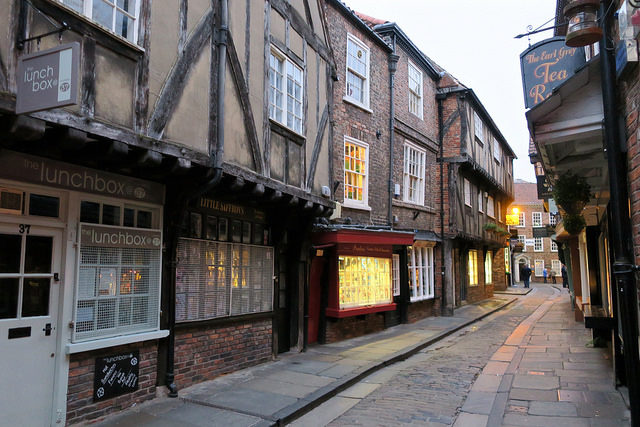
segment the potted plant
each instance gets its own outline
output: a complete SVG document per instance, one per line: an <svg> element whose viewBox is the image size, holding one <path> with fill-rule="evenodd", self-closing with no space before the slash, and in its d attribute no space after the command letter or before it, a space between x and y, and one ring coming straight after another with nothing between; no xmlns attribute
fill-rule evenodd
<svg viewBox="0 0 640 427"><path fill-rule="evenodd" d="M579 234L586 224L585 220L583 216L579 214L574 214L568 213L565 215L563 215L562 221L564 229L571 235L575 235Z"/></svg>
<svg viewBox="0 0 640 427"><path fill-rule="evenodd" d="M591 197L591 188L586 179L571 172L564 172L553 184L552 194L554 199L561 210L568 214L580 215L585 206L589 201Z"/></svg>
<svg viewBox="0 0 640 427"><path fill-rule="evenodd" d="M483 229L486 231L496 231L497 227L498 228L496 224L491 222L484 224Z"/></svg>

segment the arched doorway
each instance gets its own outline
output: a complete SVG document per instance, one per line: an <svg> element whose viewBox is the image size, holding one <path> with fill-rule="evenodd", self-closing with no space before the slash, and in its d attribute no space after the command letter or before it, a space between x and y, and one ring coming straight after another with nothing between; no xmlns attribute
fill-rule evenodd
<svg viewBox="0 0 640 427"><path fill-rule="evenodd" d="M515 267L513 272L514 276L514 283L520 282L521 281L520 277L520 273L522 269L523 269L525 265L531 265L531 261L530 260L527 256L523 255L520 255L515 258Z"/></svg>

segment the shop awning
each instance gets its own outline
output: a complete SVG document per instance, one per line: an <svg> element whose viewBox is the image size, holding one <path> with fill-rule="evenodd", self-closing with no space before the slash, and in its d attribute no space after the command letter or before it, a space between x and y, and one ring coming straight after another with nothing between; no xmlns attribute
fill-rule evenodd
<svg viewBox="0 0 640 427"><path fill-rule="evenodd" d="M330 230L314 233L312 239L314 245L319 245L335 243L353 243L364 244L387 245L412 245L414 240L414 233L410 232L387 231L377 230L343 229L338 230Z"/></svg>

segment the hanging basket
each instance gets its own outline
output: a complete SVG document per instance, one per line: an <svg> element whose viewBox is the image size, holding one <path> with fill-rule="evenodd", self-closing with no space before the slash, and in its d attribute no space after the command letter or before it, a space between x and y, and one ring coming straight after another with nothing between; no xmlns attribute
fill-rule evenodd
<svg viewBox="0 0 640 427"><path fill-rule="evenodd" d="M582 211L591 198L591 188L586 179L570 172L564 172L553 184L553 197L556 202L563 217L570 215L580 215Z"/></svg>
<svg viewBox="0 0 640 427"><path fill-rule="evenodd" d="M576 214L568 214L565 216L563 216L563 226L566 231L571 235L577 235L583 230L586 225L585 219L582 215Z"/></svg>

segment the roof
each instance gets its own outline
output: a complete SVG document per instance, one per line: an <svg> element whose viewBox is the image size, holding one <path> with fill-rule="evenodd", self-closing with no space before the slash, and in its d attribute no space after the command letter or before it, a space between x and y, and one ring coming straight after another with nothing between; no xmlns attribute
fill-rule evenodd
<svg viewBox="0 0 640 427"><path fill-rule="evenodd" d="M359 15L340 0L327 0L328 4L335 6L337 10L341 12L345 18L352 22L356 27L371 38L375 42L389 52L393 52L391 46L381 38L379 34L375 32L372 28L359 17Z"/></svg>
<svg viewBox="0 0 640 427"><path fill-rule="evenodd" d="M518 179L516 179L514 183L514 190L515 198L512 204L514 205L532 203L540 204L543 202L538 198L537 189L537 184L528 182Z"/></svg>

